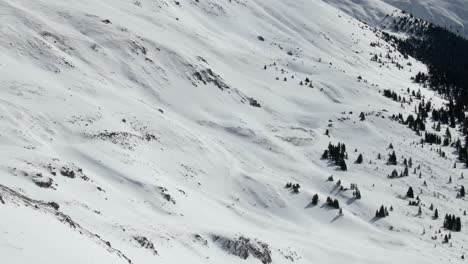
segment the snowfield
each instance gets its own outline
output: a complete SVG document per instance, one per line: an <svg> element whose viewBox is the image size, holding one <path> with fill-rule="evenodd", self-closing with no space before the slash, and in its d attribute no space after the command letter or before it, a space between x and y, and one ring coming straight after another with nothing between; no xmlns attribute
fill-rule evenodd
<svg viewBox="0 0 468 264"><path fill-rule="evenodd" d="M441 228L444 214L462 215L462 226L467 226L465 198L456 198L457 188L468 183L460 177L465 170L462 163L453 168L457 156L451 147L442 147L448 157L440 157L437 146L419 144L421 137L407 127L391 119L392 114L412 114L421 101L406 92L420 90L425 99L440 107L446 102L431 91L412 82L410 78L427 67L412 58L405 59L391 44L383 41L371 22L396 9L386 4L361 1L343 8L345 1L271 0L185 0L103 0L99 1L21 0L0 0L0 243L1 263L71 264L99 263L383 263L459 263L468 242L468 231L452 232L451 243L442 244L442 237L450 232ZM343 171L320 157L330 143L346 143L348 171ZM393 170L404 171L403 159L412 157L413 165L407 178L387 179ZM409 206L405 195L410 185L422 202L422 213L418 214L418 206ZM383 89L391 89L414 102L401 104L383 96ZM375 212L382 205L393 209L386 218L375 218ZM325 204L327 196L338 200L343 214ZM386 165L387 157L394 149L398 158L398 166ZM353 198L350 184L357 184L363 199ZM300 184L299 194L284 187L287 182ZM440 217L434 221L430 203L439 210ZM370 61L374 54L383 54L382 63ZM310 202L316 192L320 200L317 206ZM364 159L362 165L354 163L360 153ZM363 3L373 5L370 9L359 8ZM365 113L365 121L360 120L360 112ZM451 129L454 138L459 132ZM333 174L334 182L326 181Z"/></svg>

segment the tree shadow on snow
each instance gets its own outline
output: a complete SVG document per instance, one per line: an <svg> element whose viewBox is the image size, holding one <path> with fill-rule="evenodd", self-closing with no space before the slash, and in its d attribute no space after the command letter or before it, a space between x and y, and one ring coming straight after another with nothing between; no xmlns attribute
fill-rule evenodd
<svg viewBox="0 0 468 264"><path fill-rule="evenodd" d="M334 185L334 186L330 192L328 193L330 194L336 191L340 186L338 185Z"/></svg>
<svg viewBox="0 0 468 264"><path fill-rule="evenodd" d="M355 202L356 200L356 198L354 197L350 198L346 201L347 206L348 205L349 205Z"/></svg>
<svg viewBox="0 0 468 264"><path fill-rule="evenodd" d="M309 202L304 208L304 209L313 208L317 206L318 205L315 205L311 202Z"/></svg>
<svg viewBox="0 0 468 264"><path fill-rule="evenodd" d="M340 218L342 217L342 215L338 215L336 216L332 219L330 223L332 223L336 221Z"/></svg>
<svg viewBox="0 0 468 264"><path fill-rule="evenodd" d="M375 217L375 216L368 222L373 223L374 223L382 219L382 217Z"/></svg>
<svg viewBox="0 0 468 264"><path fill-rule="evenodd" d="M321 205L320 208L324 208L328 211L332 210L336 210L336 208L332 207L325 203Z"/></svg>

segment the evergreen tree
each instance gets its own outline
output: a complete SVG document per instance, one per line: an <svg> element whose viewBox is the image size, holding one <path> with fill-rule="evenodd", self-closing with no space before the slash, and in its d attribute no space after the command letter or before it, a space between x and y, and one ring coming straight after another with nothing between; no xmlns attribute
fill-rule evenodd
<svg viewBox="0 0 468 264"><path fill-rule="evenodd" d="M319 201L319 199L318 194L314 194L312 198L312 203L313 205L317 205Z"/></svg>
<svg viewBox="0 0 468 264"><path fill-rule="evenodd" d="M362 164L363 162L363 158L362 154L359 154L359 155L355 163L358 164Z"/></svg>
<svg viewBox="0 0 468 264"><path fill-rule="evenodd" d="M382 205L379 210L376 211L376 218L382 218L388 216L388 212L384 206Z"/></svg>
<svg viewBox="0 0 468 264"><path fill-rule="evenodd" d="M354 193L354 194L355 199L359 199L357 200L361 199L361 194L359 189L356 189Z"/></svg>
<svg viewBox="0 0 468 264"><path fill-rule="evenodd" d="M394 150L389 156L388 163L390 165L397 165L397 158Z"/></svg>
<svg viewBox="0 0 468 264"><path fill-rule="evenodd" d="M409 174L408 167L406 166L403 173L403 176L409 176Z"/></svg>
<svg viewBox="0 0 468 264"><path fill-rule="evenodd" d="M360 121L365 121L366 118L364 113L362 112L361 112L359 117L360 119Z"/></svg>
<svg viewBox="0 0 468 264"><path fill-rule="evenodd" d="M406 196L410 198L414 198L414 193L412 187L410 186L407 192Z"/></svg>
<svg viewBox="0 0 468 264"><path fill-rule="evenodd" d="M333 206L335 209L339 209L340 207L339 202L336 198L333 202Z"/></svg>
<svg viewBox="0 0 468 264"><path fill-rule="evenodd" d="M342 159L341 161L340 159L339 165L341 170L343 171L347 171L347 167L346 163L344 159Z"/></svg>

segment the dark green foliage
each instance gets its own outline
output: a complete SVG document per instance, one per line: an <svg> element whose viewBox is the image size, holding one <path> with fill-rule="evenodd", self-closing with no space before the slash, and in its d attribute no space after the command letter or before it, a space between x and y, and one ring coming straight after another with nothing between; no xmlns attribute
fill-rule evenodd
<svg viewBox="0 0 468 264"><path fill-rule="evenodd" d="M346 163L344 159L343 159L339 161L339 166L342 171L347 171L347 167Z"/></svg>
<svg viewBox="0 0 468 264"><path fill-rule="evenodd" d="M385 217L389 215L387 208L382 205L379 210L376 211L376 213L375 217L377 218L381 218Z"/></svg>
<svg viewBox="0 0 468 264"><path fill-rule="evenodd" d="M444 220L443 227L449 230L457 232L461 231L461 221L460 217L455 217L455 215L446 215Z"/></svg>
<svg viewBox="0 0 468 264"><path fill-rule="evenodd" d="M402 39L384 32L383 35L384 40L393 42L398 50L406 56L411 56L421 61L428 66L429 71L428 74L420 72L414 77L414 81L426 87L430 87L448 100L448 104L438 110L434 109L432 112L433 121L448 125L454 129L457 122L461 125L461 130L465 137L468 133L468 118L465 118L465 111L468 106L468 90L466 85L468 82L468 40L455 34L444 28L430 24L427 28L422 27L419 31L420 35L408 38ZM465 145L457 142L456 147L460 161L468 165L468 138L465 138ZM451 139L447 136L444 144L449 143ZM440 131L440 126L438 125L436 130Z"/></svg>
<svg viewBox="0 0 468 264"><path fill-rule="evenodd" d="M440 145L442 142L442 138L438 135L433 133L425 132L424 141L429 144L435 144Z"/></svg>
<svg viewBox="0 0 468 264"><path fill-rule="evenodd" d="M392 179L400 177L399 176L398 171L395 169L394 169L391 174L391 175L388 176L388 178Z"/></svg>
<svg viewBox="0 0 468 264"><path fill-rule="evenodd" d="M353 192L353 197L358 200L362 198L361 195L360 191L361 190L357 189Z"/></svg>
<svg viewBox="0 0 468 264"><path fill-rule="evenodd" d="M410 198L414 198L414 192L411 186L410 186L407 192L406 196Z"/></svg>
<svg viewBox="0 0 468 264"><path fill-rule="evenodd" d="M465 197L465 190L464 186L461 186L459 193L459 197Z"/></svg>
<svg viewBox="0 0 468 264"><path fill-rule="evenodd" d="M357 164L362 164L363 162L363 158L362 154L359 154L359 155L356 161L354 162Z"/></svg>
<svg viewBox="0 0 468 264"><path fill-rule="evenodd" d="M345 160L347 156L345 144L339 143L336 146L330 143L329 144L329 145L322 155L322 159L327 159L332 161L335 165L339 166L341 170L345 171L347 170L347 166Z"/></svg>
<svg viewBox="0 0 468 264"><path fill-rule="evenodd" d="M318 194L314 194L312 198L312 203L313 205L317 205L319 201L319 199Z"/></svg>
<svg viewBox="0 0 468 264"><path fill-rule="evenodd" d="M285 186L286 189L291 189L291 192L295 194L298 194L299 192L299 190L301 186L298 184L297 183L295 184L288 182Z"/></svg>
<svg viewBox="0 0 468 264"><path fill-rule="evenodd" d="M336 209L340 209L339 201L337 199L333 199L329 197L327 197L326 204L331 207Z"/></svg>
<svg viewBox="0 0 468 264"><path fill-rule="evenodd" d="M365 121L366 118L364 112L361 112L359 117L360 119L360 121Z"/></svg>
<svg viewBox="0 0 468 264"><path fill-rule="evenodd" d="M390 155L389 153L389 157L387 163L390 165L397 165L397 158L394 150Z"/></svg>

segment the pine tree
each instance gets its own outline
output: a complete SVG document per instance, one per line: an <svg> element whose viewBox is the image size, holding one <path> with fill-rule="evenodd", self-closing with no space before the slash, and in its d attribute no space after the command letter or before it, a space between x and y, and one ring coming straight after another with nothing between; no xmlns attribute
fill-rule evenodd
<svg viewBox="0 0 468 264"><path fill-rule="evenodd" d="M438 209L435 209L433 217L434 219L438 219L439 216Z"/></svg>
<svg viewBox="0 0 468 264"><path fill-rule="evenodd" d="M361 199L361 194L359 189L356 189L353 193L353 197L358 200Z"/></svg>
<svg viewBox="0 0 468 264"><path fill-rule="evenodd" d="M392 179L395 178L399 177L398 172L396 169L394 169L389 177L390 178Z"/></svg>
<svg viewBox="0 0 468 264"><path fill-rule="evenodd" d="M461 221L460 217L457 217L455 223L455 229L454 231L460 232L461 230Z"/></svg>
<svg viewBox="0 0 468 264"><path fill-rule="evenodd" d="M365 121L366 118L364 113L362 112L361 111L359 118L360 116L360 121Z"/></svg>
<svg viewBox="0 0 468 264"><path fill-rule="evenodd" d="M340 159L339 165L341 170L343 171L347 171L347 167L346 163L344 159L342 159L341 161Z"/></svg>
<svg viewBox="0 0 468 264"><path fill-rule="evenodd" d="M465 190L464 186L461 186L459 194L460 197L465 197Z"/></svg>
<svg viewBox="0 0 468 264"><path fill-rule="evenodd" d="M317 205L319 201L319 199L318 194L314 194L312 198L312 203L313 205Z"/></svg>
<svg viewBox="0 0 468 264"><path fill-rule="evenodd" d="M408 191L407 192L406 196L410 198L414 198L414 193L412 187L409 187Z"/></svg>
<svg viewBox="0 0 468 264"><path fill-rule="evenodd" d="M340 207L339 202L336 198L333 203L333 207L337 209L341 208Z"/></svg>
<svg viewBox="0 0 468 264"><path fill-rule="evenodd" d="M359 155L355 163L358 164L362 164L363 162L363 158L362 154L359 154Z"/></svg>
<svg viewBox="0 0 468 264"><path fill-rule="evenodd" d="M392 154L389 155L388 164L391 165L397 165L397 158L394 150L392 153Z"/></svg>
<svg viewBox="0 0 468 264"><path fill-rule="evenodd" d="M407 165L404 170L403 176L409 176L409 173Z"/></svg>
<svg viewBox="0 0 468 264"><path fill-rule="evenodd" d="M378 218L382 218L387 216L388 214L388 212L384 206L382 205L379 210L376 211L376 217Z"/></svg>

